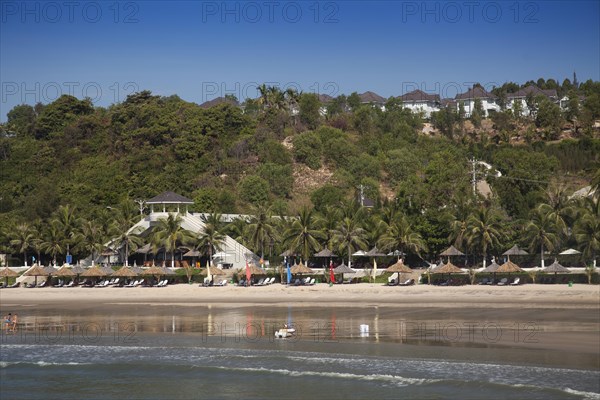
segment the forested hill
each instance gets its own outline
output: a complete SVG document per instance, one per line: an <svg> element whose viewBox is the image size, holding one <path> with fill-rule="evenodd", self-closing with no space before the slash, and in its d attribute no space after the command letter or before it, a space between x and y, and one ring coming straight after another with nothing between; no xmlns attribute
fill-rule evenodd
<svg viewBox="0 0 600 400"><path fill-rule="evenodd" d="M493 177L494 171L476 170L480 179L485 171L494 196L488 201L497 205L511 218L525 218L536 204L545 200L549 189L565 185L574 190L587 185L598 168L600 141L592 122L600 116L600 107L582 104L588 123L577 126L577 117L560 115L559 125L539 125L538 121L512 117L508 109L503 118L475 124L457 115L433 115L433 133L423 134L424 120L390 99L384 112L368 104L348 104L345 99L334 99L323 116L316 95L281 92L272 89L256 101L247 101L242 108L229 100L208 108L181 100L178 96L160 97L145 91L130 96L122 103L106 108L96 108L88 101L65 95L48 105L18 106L10 111L0 139L0 217L6 226L22 221L48 218L62 205L73 205L81 215L92 218L126 199L148 199L168 189L195 200L195 211L250 212L252 204L270 205L274 214L295 214L304 206L313 206L318 210L344 199L356 199L361 185L365 196L379 205L391 201L409 214L423 215L462 201L471 194L471 157L484 161L502 173L500 178ZM571 139L549 142L569 129ZM452 133L447 133L448 120L440 122L441 117L451 117ZM592 91L598 91L598 83L592 83Z"/></svg>

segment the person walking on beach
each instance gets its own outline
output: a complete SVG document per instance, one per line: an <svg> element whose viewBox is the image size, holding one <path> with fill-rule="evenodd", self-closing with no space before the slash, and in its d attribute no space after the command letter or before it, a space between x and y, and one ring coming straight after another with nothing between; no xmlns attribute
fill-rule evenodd
<svg viewBox="0 0 600 400"><path fill-rule="evenodd" d="M11 325L11 332L14 333L16 332L18 323L18 314L17 316L16 312L12 318Z"/></svg>
<svg viewBox="0 0 600 400"><path fill-rule="evenodd" d="M11 326L12 322L12 315L13 314L9 313L4 317L3 321L5 328L6 331L8 332Z"/></svg>

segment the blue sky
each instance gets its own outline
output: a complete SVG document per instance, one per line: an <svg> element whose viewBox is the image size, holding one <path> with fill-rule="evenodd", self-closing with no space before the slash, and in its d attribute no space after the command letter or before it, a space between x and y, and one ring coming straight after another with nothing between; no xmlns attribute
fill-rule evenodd
<svg viewBox="0 0 600 400"><path fill-rule="evenodd" d="M61 94L70 93L80 98L88 96L101 106L124 100L130 92L147 89L159 95L176 94L186 100L199 103L229 93L240 97L255 97L257 84L265 82L306 91L335 95L371 90L385 97L401 94L417 88L451 98L477 81L488 87L508 81L520 83L541 77L562 80L576 72L579 81L600 80L600 1L472 1L442 2L402 1L200 1L196 2L126 1L23 2L0 0L0 120L5 121L7 112L17 104L49 103Z"/></svg>

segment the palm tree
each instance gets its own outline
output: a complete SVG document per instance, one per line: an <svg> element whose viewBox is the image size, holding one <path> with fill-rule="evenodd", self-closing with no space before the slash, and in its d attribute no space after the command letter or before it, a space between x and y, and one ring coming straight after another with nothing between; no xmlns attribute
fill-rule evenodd
<svg viewBox="0 0 600 400"><path fill-rule="evenodd" d="M72 242L73 237L80 224L80 219L77 217L75 208L67 204L67 205L59 207L54 217L53 221L55 221L57 225L57 229L61 229L65 247L66 245L66 254L69 255L70 253L70 246Z"/></svg>
<svg viewBox="0 0 600 400"><path fill-rule="evenodd" d="M532 211L530 219L525 228L526 240L528 240L530 244L530 249L533 253L537 247L541 249L541 265L544 266L544 250L546 249L552 251L559 240L559 228L557 225L557 221L545 204L541 204Z"/></svg>
<svg viewBox="0 0 600 400"><path fill-rule="evenodd" d="M225 241L225 235L218 230L217 226L214 225L215 220L213 218L211 223L206 221L211 221L211 218L202 218L204 222L204 228L195 239L197 242L197 248L206 250L208 254L209 266L212 264L212 260L213 252L215 249L220 251ZM220 223L220 218L218 220Z"/></svg>
<svg viewBox="0 0 600 400"><path fill-rule="evenodd" d="M135 228L131 228L131 222L126 215L118 213L117 218L112 224L109 230L110 233L113 238L111 242L114 247L122 252L124 248L124 257L125 265L128 266L128 258L130 251L134 250L143 245L143 241L140 235L142 229L139 227Z"/></svg>
<svg viewBox="0 0 600 400"><path fill-rule="evenodd" d="M103 245L103 236L102 227L94 221L86 220L82 222L79 232L75 234L74 239L76 243L75 248L77 251L84 252L91 255L92 261L92 265L93 267L97 252L102 251Z"/></svg>
<svg viewBox="0 0 600 400"><path fill-rule="evenodd" d="M300 251L305 261L307 261L311 254L320 247L318 239L323 239L324 236L317 226L315 220L314 210L305 206L301 210L299 216L294 219L291 225L284 234L283 242L288 245L288 248L293 251Z"/></svg>
<svg viewBox="0 0 600 400"><path fill-rule="evenodd" d="M315 217L315 222L321 231L325 239L325 244L329 249L333 248L332 237L333 239L333 233L338 223L340 216L340 212L336 207L330 206L326 206L322 212L318 213Z"/></svg>
<svg viewBox="0 0 600 400"><path fill-rule="evenodd" d="M589 198L583 199L583 204L579 211L579 217L573 228L575 238L585 257L592 257L594 268L596 264L596 255L600 250L600 197L594 198L596 199Z"/></svg>
<svg viewBox="0 0 600 400"><path fill-rule="evenodd" d="M426 250L426 245L420 234L417 232L413 231L405 215L396 215L391 224L381 238L378 243L381 248L386 251L399 250L403 253L406 251L410 251L420 255L421 250Z"/></svg>
<svg viewBox="0 0 600 400"><path fill-rule="evenodd" d="M33 247L35 237L32 230L30 225L26 223L18 223L14 228L13 232L11 236L13 237L10 241L10 245L19 253L23 254L24 260L24 265L27 265L27 250Z"/></svg>
<svg viewBox="0 0 600 400"><path fill-rule="evenodd" d="M174 263L175 251L183 244L191 242L193 239L193 234L181 226L182 219L179 214L169 213L168 218L161 218L157 221L157 225L153 229L153 240L155 243L163 245L165 248L165 254L167 251L171 252L172 267L174 267Z"/></svg>
<svg viewBox="0 0 600 400"><path fill-rule="evenodd" d="M355 249L366 249L367 245L366 240L367 235L365 230L361 227L356 219L346 217L342 219L333 233L333 241L338 244L338 249L341 251L347 250L348 260L348 266L351 266L351 258L352 254Z"/></svg>
<svg viewBox="0 0 600 400"><path fill-rule="evenodd" d="M248 239L247 242L251 244L252 248L257 252L260 251L262 260L264 257L264 251L265 243L273 238L274 234L274 226L271 217L271 209L260 205L253 208L253 213L248 222L245 232Z"/></svg>
<svg viewBox="0 0 600 400"><path fill-rule="evenodd" d="M474 210L471 202L468 197L459 195L454 200L453 212L451 212L450 221L449 223L451 232L449 238L457 248L465 248L467 243L468 224L468 220Z"/></svg>
<svg viewBox="0 0 600 400"><path fill-rule="evenodd" d="M57 256L61 254L65 251L65 243L63 226L62 226L56 221L54 221L49 224L44 236L44 240L41 244L41 248L45 253L50 255L53 259L53 263L56 264L57 260Z"/></svg>
<svg viewBox="0 0 600 400"><path fill-rule="evenodd" d="M485 269L486 263L486 259L489 247L500 247L500 241L503 237L503 227L500 214L497 210L491 207L481 206L467 219L467 233L466 231L467 242L474 248L480 248L483 256L483 266Z"/></svg>

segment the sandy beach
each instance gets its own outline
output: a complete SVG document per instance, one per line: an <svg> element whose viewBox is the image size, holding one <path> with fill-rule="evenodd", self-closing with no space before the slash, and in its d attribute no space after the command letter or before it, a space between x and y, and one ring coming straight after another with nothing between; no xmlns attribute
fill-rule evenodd
<svg viewBox="0 0 600 400"><path fill-rule="evenodd" d="M280 305L315 306L326 305L330 307L341 306L366 307L376 305L407 307L418 307L455 308L469 307L493 309L553 309L600 310L600 285L540 285L496 286L474 285L443 287L427 285L418 285L406 287L389 287L378 284L363 284L335 285L319 284L312 286L289 287L279 284L260 287L239 287L235 286L215 287L200 287L196 285L181 284L158 288L119 288L115 287L99 288L21 288L0 290L0 307L4 309L17 306L55 306L76 307L90 302L96 305L125 304L170 304L193 305L197 304L228 307L236 304L251 305Z"/></svg>

